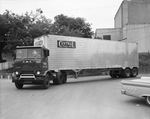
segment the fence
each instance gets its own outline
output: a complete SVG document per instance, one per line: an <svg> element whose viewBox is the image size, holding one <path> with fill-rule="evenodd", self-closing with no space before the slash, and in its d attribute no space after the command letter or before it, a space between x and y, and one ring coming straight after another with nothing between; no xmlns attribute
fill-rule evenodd
<svg viewBox="0 0 150 119"><path fill-rule="evenodd" d="M13 62L6 62L4 63L0 63L0 70L2 70L12 68L12 66Z"/></svg>
<svg viewBox="0 0 150 119"><path fill-rule="evenodd" d="M0 63L0 72L1 70L0 75L0 79L11 79L12 75L11 73L7 73L2 71L13 67L13 65L12 67L13 62L6 62L4 63Z"/></svg>
<svg viewBox="0 0 150 119"><path fill-rule="evenodd" d="M12 73L0 73L0 79L11 79L12 77Z"/></svg>

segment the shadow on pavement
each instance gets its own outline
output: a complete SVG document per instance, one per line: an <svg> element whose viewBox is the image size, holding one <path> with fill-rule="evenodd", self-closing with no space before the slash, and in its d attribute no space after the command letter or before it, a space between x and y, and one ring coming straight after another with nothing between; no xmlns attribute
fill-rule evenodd
<svg viewBox="0 0 150 119"><path fill-rule="evenodd" d="M149 107L146 103L144 99L145 98L132 98L134 99L130 99L125 102L128 103L129 106L129 104L132 105L139 107L142 106L146 107L150 108Z"/></svg>
<svg viewBox="0 0 150 119"><path fill-rule="evenodd" d="M115 78L105 77L81 77L83 78L76 79L72 79L68 80L67 84L71 84L84 83L89 83L94 82L92 83L97 82L106 82L114 80L121 80L124 78L117 78L113 79Z"/></svg>
<svg viewBox="0 0 150 119"><path fill-rule="evenodd" d="M43 85L24 85L22 89L17 89L20 90L48 90L54 87L53 83L52 85L51 83L48 89L45 89L41 86Z"/></svg>

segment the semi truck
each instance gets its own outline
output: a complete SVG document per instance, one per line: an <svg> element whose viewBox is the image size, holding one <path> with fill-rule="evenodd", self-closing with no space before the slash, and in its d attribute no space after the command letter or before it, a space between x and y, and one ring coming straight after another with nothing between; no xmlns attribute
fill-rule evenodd
<svg viewBox="0 0 150 119"><path fill-rule="evenodd" d="M34 39L34 46L21 46L16 48L16 58L14 62L14 70L12 80L15 84L16 88L21 89L24 84L41 84L45 90L46 89L49 88L51 79L54 84L58 85L67 82L67 72L72 70L76 74L83 70L88 69L106 69L111 73L109 73L112 78L123 77L121 78L136 77L138 74L138 69L139 65L138 56L138 43L131 43L115 41L102 40L98 39L85 38L65 36L53 35L44 35Z"/></svg>

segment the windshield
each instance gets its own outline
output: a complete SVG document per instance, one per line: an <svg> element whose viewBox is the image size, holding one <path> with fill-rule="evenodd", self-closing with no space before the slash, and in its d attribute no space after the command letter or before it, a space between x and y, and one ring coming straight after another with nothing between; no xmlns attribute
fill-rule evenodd
<svg viewBox="0 0 150 119"><path fill-rule="evenodd" d="M17 49L16 52L16 58L20 58L18 59L22 58L20 59L29 58L41 58L42 56L42 54L41 49L37 49L33 48L35 49Z"/></svg>

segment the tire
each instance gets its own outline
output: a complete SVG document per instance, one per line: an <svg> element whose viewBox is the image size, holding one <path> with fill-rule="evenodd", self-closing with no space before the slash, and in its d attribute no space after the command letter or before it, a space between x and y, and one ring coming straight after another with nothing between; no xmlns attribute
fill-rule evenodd
<svg viewBox="0 0 150 119"><path fill-rule="evenodd" d="M110 71L110 74L111 78L117 78L117 74L116 73L115 75L113 71Z"/></svg>
<svg viewBox="0 0 150 119"><path fill-rule="evenodd" d="M49 74L46 74L45 79L46 80L44 80L42 85L44 89L48 89L50 85L50 78Z"/></svg>
<svg viewBox="0 0 150 119"><path fill-rule="evenodd" d="M148 96L146 97L145 98L146 103L150 106L150 96Z"/></svg>
<svg viewBox="0 0 150 119"><path fill-rule="evenodd" d="M133 68L131 71L131 77L136 77L138 74L138 69L137 68Z"/></svg>
<svg viewBox="0 0 150 119"><path fill-rule="evenodd" d="M65 71L63 73L62 71L63 79L62 83L66 83L67 81L67 75Z"/></svg>
<svg viewBox="0 0 150 119"><path fill-rule="evenodd" d="M17 89L22 89L23 88L23 84L18 84L20 83L15 82L15 85Z"/></svg>
<svg viewBox="0 0 150 119"><path fill-rule="evenodd" d="M125 78L129 78L131 75L131 70L129 68L125 68L127 69L123 70L123 77Z"/></svg>
<svg viewBox="0 0 150 119"><path fill-rule="evenodd" d="M53 79L53 83L56 85L59 85L63 83L63 75L61 71L57 72L56 73L56 78Z"/></svg>

